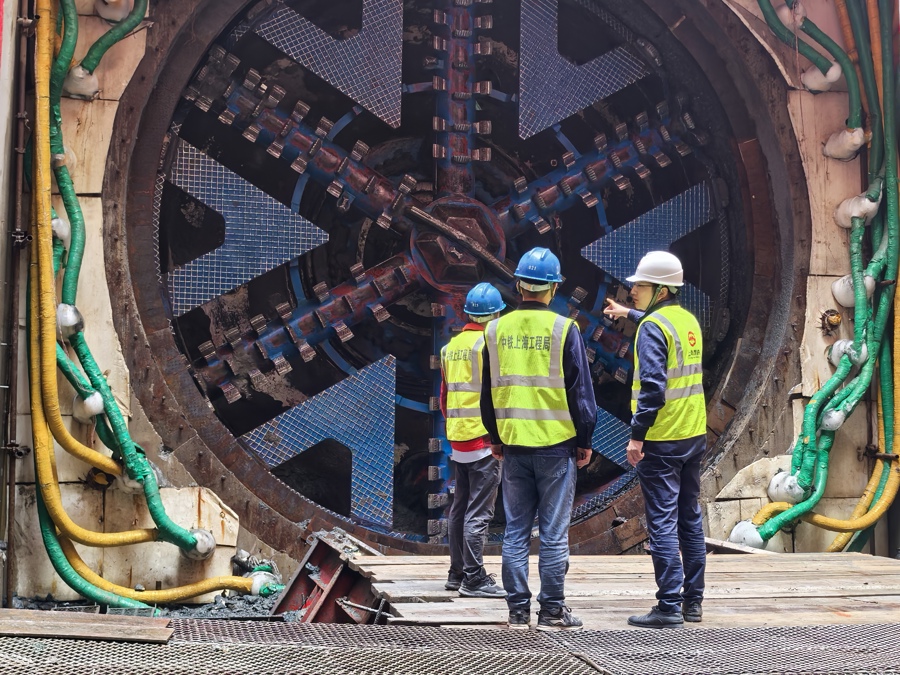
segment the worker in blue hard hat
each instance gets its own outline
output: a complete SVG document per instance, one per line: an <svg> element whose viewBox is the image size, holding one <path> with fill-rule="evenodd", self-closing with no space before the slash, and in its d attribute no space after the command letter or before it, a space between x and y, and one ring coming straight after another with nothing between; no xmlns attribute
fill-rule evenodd
<svg viewBox="0 0 900 675"><path fill-rule="evenodd" d="M503 503L507 522L502 551L502 580L507 592L510 628L529 628L531 594L528 584L528 559L534 521L537 515L540 537L539 560L540 587L537 629L549 631L582 629L582 623L565 605L564 581L568 565L568 533L578 468L587 464L591 457L591 443L597 410L586 352L578 326L573 320L556 314L549 306L562 280L560 260L547 248L535 248L522 256L515 273L522 302L518 309L490 323L486 331L481 405L482 419L491 439L494 456L505 461L502 473Z"/></svg>
<svg viewBox="0 0 900 675"><path fill-rule="evenodd" d="M481 419L480 411L483 333L486 324L497 317L506 306L498 290L489 283L480 283L468 292L464 308L469 320L462 332L454 337L441 351L442 384L440 401L446 421L446 434L451 446L451 463L455 471L455 491L448 518L448 532L450 551L450 568L445 588L459 591L460 595L470 597L506 597L506 592L496 582L494 576L486 573L483 564L483 549L488 526L493 517L500 476L500 464L491 454L489 437Z"/></svg>
<svg viewBox="0 0 900 675"><path fill-rule="evenodd" d="M635 340L635 375L633 379L631 437L627 447L627 460L636 468L644 498L648 533L658 589L657 604L648 614L629 617L628 624L652 628L682 627L684 621L698 622L702 620L706 550L699 499L701 461L706 448L706 412L702 378L702 333L696 318L678 304L678 293L684 282L682 265L677 257L666 251L652 251L642 258L634 275L629 278L636 310L631 310L611 300L603 311L614 318L627 316L638 324Z"/></svg>

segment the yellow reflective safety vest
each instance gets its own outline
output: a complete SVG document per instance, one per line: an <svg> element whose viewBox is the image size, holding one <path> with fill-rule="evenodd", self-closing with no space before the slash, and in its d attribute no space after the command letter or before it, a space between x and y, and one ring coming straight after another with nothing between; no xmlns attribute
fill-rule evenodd
<svg viewBox="0 0 900 675"><path fill-rule="evenodd" d="M497 421L498 431L503 444L530 447L543 447L555 445L573 438L575 434L575 427L569 411L564 379L563 362L564 344L568 329L575 322L548 310L517 310L488 324L485 336L486 347L490 361L492 399Z"/></svg>
<svg viewBox="0 0 900 675"><path fill-rule="evenodd" d="M441 351L441 363L447 390L446 436L449 441L466 441L485 436L488 434L481 420L480 403L483 364L482 351L484 344L484 332L475 330L466 330L453 338Z"/></svg>
<svg viewBox="0 0 900 675"><path fill-rule="evenodd" d="M667 370L667 381L665 401L645 439L649 441L673 441L696 437L706 433L706 408L702 380L702 358L703 346L701 329L695 317L679 305L670 305L658 309L643 318L638 326L635 342L637 346L642 328L647 322L652 322L660 328L668 343ZM633 382L631 409L635 413L641 386L639 354L635 349L635 376Z"/></svg>

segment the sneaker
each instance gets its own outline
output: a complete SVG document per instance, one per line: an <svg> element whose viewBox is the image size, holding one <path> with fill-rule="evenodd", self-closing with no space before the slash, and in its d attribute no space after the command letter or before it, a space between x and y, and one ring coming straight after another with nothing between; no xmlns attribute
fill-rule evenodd
<svg viewBox="0 0 900 675"><path fill-rule="evenodd" d="M513 609L509 611L508 626L511 629L530 629L530 609L526 608L524 609Z"/></svg>
<svg viewBox="0 0 900 675"><path fill-rule="evenodd" d="M447 583L446 581L444 588L450 591L458 591L464 578L463 575L458 575L451 572L448 575Z"/></svg>
<svg viewBox="0 0 900 675"><path fill-rule="evenodd" d="M487 574L471 582L464 580L461 584L459 590L460 595L466 597L503 598L507 597L507 592L495 582L494 575Z"/></svg>
<svg viewBox="0 0 900 675"><path fill-rule="evenodd" d="M629 617L628 624L634 626L646 628L682 628L684 620L682 616L681 612L664 612L659 609L658 606L654 606L648 614Z"/></svg>
<svg viewBox="0 0 900 675"><path fill-rule="evenodd" d="M568 607L563 606L553 609L541 609L538 614L537 630L546 631L575 631L580 630L584 627L582 621L573 615Z"/></svg>
<svg viewBox="0 0 900 675"><path fill-rule="evenodd" d="M684 621L693 622L702 622L702 604L698 601L691 601L689 602L685 602L683 606L682 614Z"/></svg>

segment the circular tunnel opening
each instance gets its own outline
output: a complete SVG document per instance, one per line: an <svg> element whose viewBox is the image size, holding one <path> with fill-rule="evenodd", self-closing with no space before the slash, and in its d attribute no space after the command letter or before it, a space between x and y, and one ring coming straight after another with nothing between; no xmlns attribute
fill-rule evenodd
<svg viewBox="0 0 900 675"><path fill-rule="evenodd" d="M178 351L187 359L196 389L228 433L259 466L326 511L398 540L438 543L444 541L443 519L454 485L438 402L438 350L465 322L461 303L472 284L490 280L512 301L516 294L507 270L532 246L548 246L561 257L565 279L552 309L575 319L586 342L599 409L593 462L579 473L573 523L593 518L635 482L623 454L628 433L633 324L601 315L605 297L627 298L625 279L646 250L669 249L682 259L687 274L683 303L697 315L705 334L705 388L711 393L724 375L747 312L749 291L738 281L752 266L735 143L727 118L701 68L644 4L581 0L475 3L361 1L343 4L299 1L250 3L229 22L201 56L170 110L160 154L151 215L160 294ZM501 540L503 517L499 502L490 537ZM482 245L475 251L461 235Z"/></svg>

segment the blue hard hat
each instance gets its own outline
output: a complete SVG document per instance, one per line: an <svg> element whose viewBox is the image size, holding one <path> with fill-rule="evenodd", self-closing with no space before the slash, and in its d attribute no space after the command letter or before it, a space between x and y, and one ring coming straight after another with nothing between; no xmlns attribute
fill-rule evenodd
<svg viewBox="0 0 900 675"><path fill-rule="evenodd" d="M546 248L536 246L521 257L515 272L516 277L527 280L542 283L561 283L563 279L561 273L561 265L558 257Z"/></svg>
<svg viewBox="0 0 900 675"><path fill-rule="evenodd" d="M475 316L484 316L496 313L504 309L506 305L501 296L500 292L492 285L486 282L482 282L471 289L467 295L464 310L467 314Z"/></svg>

